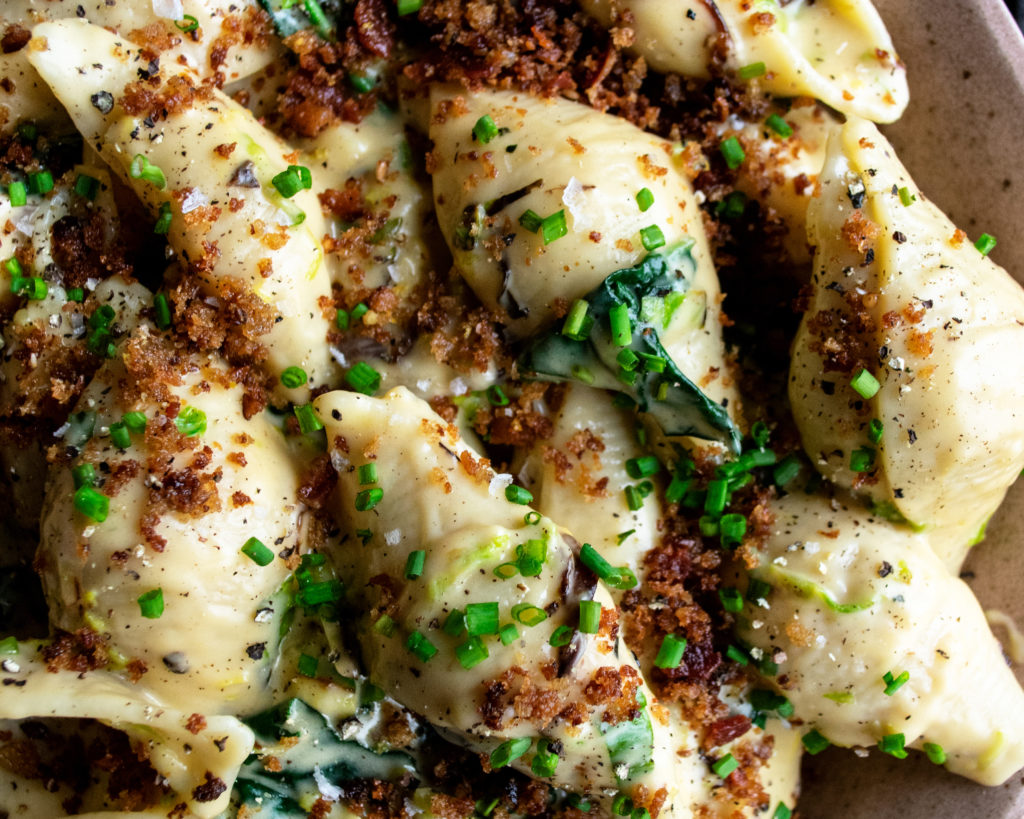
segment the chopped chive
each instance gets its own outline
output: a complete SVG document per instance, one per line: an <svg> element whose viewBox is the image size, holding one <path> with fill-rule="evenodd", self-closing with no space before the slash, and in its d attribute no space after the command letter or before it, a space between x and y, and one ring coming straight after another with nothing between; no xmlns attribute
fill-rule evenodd
<svg viewBox="0 0 1024 819"><path fill-rule="evenodd" d="M692 479L684 478L674 474L665 492L665 499L667 503L677 503L682 499L689 489L692 483Z"/></svg>
<svg viewBox="0 0 1024 819"><path fill-rule="evenodd" d="M615 815L624 816L630 816L633 809L633 800L624 793L620 792L613 800L612 805L612 810Z"/></svg>
<svg viewBox="0 0 1024 819"><path fill-rule="evenodd" d="M746 519L742 514L734 513L723 515L720 521L720 534L722 545L727 548L741 543L746 533L747 524Z"/></svg>
<svg viewBox="0 0 1024 819"><path fill-rule="evenodd" d="M884 424L878 419L874 418L869 422L868 433L868 437L871 443L878 444L882 439L884 431Z"/></svg>
<svg viewBox="0 0 1024 819"><path fill-rule="evenodd" d="M629 313L629 306L623 303L620 303L613 306L609 312L609 321L613 344L619 347L626 347L631 343L632 337L632 328Z"/></svg>
<svg viewBox="0 0 1024 819"><path fill-rule="evenodd" d="M499 637L502 644L508 646L517 640L520 636L518 628L513 623L509 623L502 626L499 630Z"/></svg>
<svg viewBox="0 0 1024 819"><path fill-rule="evenodd" d="M730 169L734 170L742 164L746 157L745 153L738 139L734 136L730 136L721 142L719 148L722 155L727 165Z"/></svg>
<svg viewBox="0 0 1024 819"><path fill-rule="evenodd" d="M787 718L793 715L794 708L791 702L784 696L768 689L756 689L750 692L749 700L753 708L759 711L777 711L781 717Z"/></svg>
<svg viewBox="0 0 1024 819"><path fill-rule="evenodd" d="M524 515L524 523L528 525L535 525L539 523L541 519L541 515L538 512L531 510Z"/></svg>
<svg viewBox="0 0 1024 819"><path fill-rule="evenodd" d="M717 536L720 532L720 526L719 519L715 516L706 514L699 517L698 525L701 535L705 537L712 537Z"/></svg>
<svg viewBox="0 0 1024 819"><path fill-rule="evenodd" d="M472 132L473 138L483 144L487 144L499 135L499 129L491 116L486 114L479 118L473 127Z"/></svg>
<svg viewBox="0 0 1024 819"><path fill-rule="evenodd" d="M929 742L923 743L923 749L929 760L936 765L941 765L945 763L947 759L947 755L941 745Z"/></svg>
<svg viewBox="0 0 1024 819"><path fill-rule="evenodd" d="M898 759L902 759L906 758L908 754L904 747L905 741L905 737L903 733L895 733L885 735L878 741L878 749Z"/></svg>
<svg viewBox="0 0 1024 819"><path fill-rule="evenodd" d="M632 511L637 511L641 509L643 505L643 497L635 486L627 486L624 490L627 506Z"/></svg>
<svg viewBox="0 0 1024 819"><path fill-rule="evenodd" d="M94 486L96 478L95 467L90 463L81 463L71 469L74 488L78 489L83 486Z"/></svg>
<svg viewBox="0 0 1024 819"><path fill-rule="evenodd" d="M666 364L665 357L653 355L641 352L637 354L643 363L644 369L649 372L659 373L664 372Z"/></svg>
<svg viewBox="0 0 1024 819"><path fill-rule="evenodd" d="M408 637L406 641L406 646L407 650L423 662L427 662L438 653L438 649L433 644L427 637L418 631L413 631Z"/></svg>
<svg viewBox="0 0 1024 819"><path fill-rule="evenodd" d="M806 751L811 755L815 755L830 747L831 742L815 729L813 729L802 736L801 741Z"/></svg>
<svg viewBox="0 0 1024 819"><path fill-rule="evenodd" d="M349 82L353 89L362 94L370 92L373 88L375 84L375 78L363 74L353 73L349 73L348 78Z"/></svg>
<svg viewBox="0 0 1024 819"><path fill-rule="evenodd" d="M724 609L729 612L736 613L742 610L743 606L742 594L735 588L727 587L719 589L718 594Z"/></svg>
<svg viewBox="0 0 1024 819"><path fill-rule="evenodd" d="M273 552L265 546L259 537L252 536L245 544L242 548L242 553L258 566L269 566L273 561Z"/></svg>
<svg viewBox="0 0 1024 819"><path fill-rule="evenodd" d="M179 412L174 421L176 427L179 433L187 437L191 437L197 435L205 433L207 429L207 418L205 412L194 406L186 405Z"/></svg>
<svg viewBox="0 0 1024 819"><path fill-rule="evenodd" d="M766 582L759 579L751 577L749 578L747 590L745 595L747 600L755 603L761 600L765 600L770 596L772 589L771 585Z"/></svg>
<svg viewBox="0 0 1024 819"><path fill-rule="evenodd" d="M874 463L875 457L875 450L868 447L863 447L851 452L850 456L849 467L851 471L861 473L869 471Z"/></svg>
<svg viewBox="0 0 1024 819"><path fill-rule="evenodd" d="M764 449L767 445L770 439L771 433L770 429L764 421L756 421L751 428L751 437L755 445L760 449Z"/></svg>
<svg viewBox="0 0 1024 819"><path fill-rule="evenodd" d="M784 804L780 802L777 806L772 816L772 819L791 819L793 814L791 809Z"/></svg>
<svg viewBox="0 0 1024 819"><path fill-rule="evenodd" d="M905 186L898 189L898 196L904 207L909 206L916 201L916 196L911 193L908 187Z"/></svg>
<svg viewBox="0 0 1024 819"><path fill-rule="evenodd" d="M148 619L158 619L164 611L165 607L163 593L161 588L155 588L140 595L137 599L141 616Z"/></svg>
<svg viewBox="0 0 1024 819"><path fill-rule="evenodd" d="M766 118L765 122L769 129L770 129L779 136L783 138L789 138L793 133L793 128L779 115L773 113Z"/></svg>
<svg viewBox="0 0 1024 819"><path fill-rule="evenodd" d="M847 691L836 691L834 692L828 692L822 695L828 699L839 704L849 704L855 701L854 693Z"/></svg>
<svg viewBox="0 0 1024 819"><path fill-rule="evenodd" d="M393 618L386 614L382 614L374 624L373 627L374 631L388 638L393 636L397 624Z"/></svg>
<svg viewBox="0 0 1024 819"><path fill-rule="evenodd" d="M638 356L626 346L617 354L616 359L617 363L626 371L631 371L636 368L640 360Z"/></svg>
<svg viewBox="0 0 1024 819"><path fill-rule="evenodd" d="M129 169L129 176L133 179L142 179L155 186L158 190L162 190L166 188L166 179L163 172L158 166L151 164L146 156L142 154L136 154L132 160Z"/></svg>
<svg viewBox="0 0 1024 819"><path fill-rule="evenodd" d="M302 652L298 660L297 667L298 672L305 677L314 678L317 676L319 662L317 658Z"/></svg>
<svg viewBox="0 0 1024 819"><path fill-rule="evenodd" d="M665 237L661 229L658 225L650 225L640 230L641 245L648 251L652 251L665 245L666 241Z"/></svg>
<svg viewBox="0 0 1024 819"><path fill-rule="evenodd" d="M354 504L357 511L367 511L371 510L382 500L384 493L383 488L375 487L359 491L356 496Z"/></svg>
<svg viewBox="0 0 1024 819"><path fill-rule="evenodd" d="M530 748L533 742L531 738L520 737L508 740L497 746L491 753L489 757L490 768L494 769L504 767L525 754Z"/></svg>
<svg viewBox="0 0 1024 819"><path fill-rule="evenodd" d="M711 515L718 515L723 512L728 498L728 481L724 479L716 479L708 482L707 493L704 505L704 510Z"/></svg>
<svg viewBox="0 0 1024 819"><path fill-rule="evenodd" d="M574 364L571 369L571 375L583 383L590 384L594 383L594 375L585 366Z"/></svg>
<svg viewBox="0 0 1024 819"><path fill-rule="evenodd" d="M426 555L424 550L414 550L408 554L405 569L405 579L418 579L423 573Z"/></svg>
<svg viewBox="0 0 1024 819"><path fill-rule="evenodd" d="M573 633L573 629L563 624L554 630L549 640L549 644L553 647L561 647L569 644L572 638Z"/></svg>
<svg viewBox="0 0 1024 819"><path fill-rule="evenodd" d="M76 178L74 185L74 192L78 195L91 201L94 200L98 193L100 185L99 180L94 177L84 174L79 174Z"/></svg>
<svg viewBox="0 0 1024 819"><path fill-rule="evenodd" d="M996 238L987 233L983 233L974 244L975 248L980 252L982 256L987 256L996 245L997 243Z"/></svg>
<svg viewBox="0 0 1024 819"><path fill-rule="evenodd" d="M196 30L199 26L199 21L195 16L186 14L179 20L175 21L175 24L178 29L184 33L190 33Z"/></svg>
<svg viewBox="0 0 1024 819"><path fill-rule="evenodd" d="M599 632L602 607L601 603L593 600L585 600L579 602L579 632L589 634L595 634Z"/></svg>
<svg viewBox="0 0 1024 819"><path fill-rule="evenodd" d="M653 194L649 188L645 187L636 193L636 201L641 212L645 212L653 205L655 200Z"/></svg>
<svg viewBox="0 0 1024 819"><path fill-rule="evenodd" d="M739 763L732 755L727 753L725 756L713 763L711 767L715 774L724 779L739 767Z"/></svg>
<svg viewBox="0 0 1024 819"><path fill-rule="evenodd" d="M22 267L17 258L13 257L4 262L4 267L12 277L22 277L23 271Z"/></svg>
<svg viewBox="0 0 1024 819"><path fill-rule="evenodd" d="M726 650L726 657L731 660L745 666L749 664L750 659L746 652L737 646L735 645L729 645Z"/></svg>
<svg viewBox="0 0 1024 819"><path fill-rule="evenodd" d="M632 535L637 531L635 529L631 529L620 533L616 535L616 545L621 545Z"/></svg>
<svg viewBox="0 0 1024 819"><path fill-rule="evenodd" d="M76 490L73 497L73 504L76 509L88 518L96 522L104 522L109 514L109 498L89 485L83 485Z"/></svg>
<svg viewBox="0 0 1024 819"><path fill-rule="evenodd" d="M794 454L790 454L780 462L773 472L773 480L776 485L781 487L785 486L797 477L801 469L801 462L799 457Z"/></svg>
<svg viewBox="0 0 1024 819"><path fill-rule="evenodd" d="M396 7L398 16L406 16L418 12L422 6L424 0L397 0Z"/></svg>
<svg viewBox="0 0 1024 819"><path fill-rule="evenodd" d="M454 637L461 636L466 630L464 613L460 610L456 609L449 613L441 629L447 634Z"/></svg>
<svg viewBox="0 0 1024 819"><path fill-rule="evenodd" d="M37 194L45 194L54 189L54 182L52 174L47 169L36 173L30 173L28 176L28 184L30 192Z"/></svg>
<svg viewBox="0 0 1024 819"><path fill-rule="evenodd" d="M511 483L505 490L505 497L509 502L520 505L527 505L533 502L533 495L526 489Z"/></svg>
<svg viewBox="0 0 1024 819"><path fill-rule="evenodd" d="M544 610L532 604L523 603L513 606L511 611L512 617L520 623L528 627L534 627L547 619L547 615Z"/></svg>
<svg viewBox="0 0 1024 819"><path fill-rule="evenodd" d="M737 463L744 470L749 470L755 468L774 465L777 461L777 455L773 450L761 448L762 449L749 450L741 455ZM743 475L736 475L730 479L736 481L749 476Z"/></svg>
<svg viewBox="0 0 1024 819"><path fill-rule="evenodd" d="M378 480L377 468L375 463L370 462L359 466L357 471L358 481L360 486L366 486L375 484Z"/></svg>
<svg viewBox="0 0 1024 819"><path fill-rule="evenodd" d="M336 312L335 323L338 329L344 331L349 329L350 323L350 317L348 311L339 307Z"/></svg>
<svg viewBox="0 0 1024 819"><path fill-rule="evenodd" d="M27 202L27 191L25 183L20 181L13 181L8 187L8 192L12 206L17 207L24 206Z"/></svg>
<svg viewBox="0 0 1024 819"><path fill-rule="evenodd" d="M171 315L169 303L165 294L161 293L157 293L154 297L153 303L154 317L154 322L158 329L164 330L170 328L171 324Z"/></svg>
<svg viewBox="0 0 1024 819"><path fill-rule="evenodd" d="M589 307L588 302L584 299L577 299L573 304L566 318L561 331L561 334L576 340L582 340L585 336L584 329L586 325L587 314Z"/></svg>
<svg viewBox="0 0 1024 819"><path fill-rule="evenodd" d="M303 6L306 13L319 35L325 39L329 37L331 32L331 26L322 8L317 0L303 0Z"/></svg>
<svg viewBox="0 0 1024 819"><path fill-rule="evenodd" d="M286 199L293 197L301 190L312 188L312 180L311 171L306 166L289 165L287 169L274 176L271 181L275 189Z"/></svg>
<svg viewBox="0 0 1024 819"><path fill-rule="evenodd" d="M17 640L12 634L0 640L0 654L10 655L11 654L17 654L19 649Z"/></svg>
<svg viewBox="0 0 1024 819"><path fill-rule="evenodd" d="M493 569L493 573L498 577L502 579L509 579L516 576L519 572L518 564L514 562L508 562L498 565Z"/></svg>
<svg viewBox="0 0 1024 819"><path fill-rule="evenodd" d="M499 630L499 604L496 602L472 603L466 605L464 614L467 631L470 636L497 634Z"/></svg>
<svg viewBox="0 0 1024 819"><path fill-rule="evenodd" d="M373 535L372 530L362 528L358 528L354 531L359 538L364 546L372 539Z"/></svg>
<svg viewBox="0 0 1024 819"><path fill-rule="evenodd" d="M346 382L357 392L370 396L375 394L381 384L381 374L365 362L359 361L345 375ZM353 309L353 319L356 313Z"/></svg>
<svg viewBox="0 0 1024 819"><path fill-rule="evenodd" d="M545 245L549 244L559 238L565 236L568 232L567 224L564 209L556 212L544 218L540 226L540 233Z"/></svg>
<svg viewBox="0 0 1024 819"><path fill-rule="evenodd" d="M353 323L359 321L369 311L369 307L365 303L361 302L352 308L351 313L351 319Z"/></svg>
<svg viewBox="0 0 1024 819"><path fill-rule="evenodd" d="M737 73L740 79L747 80L761 76L766 73L766 66L764 62L755 62L739 68Z"/></svg>
<svg viewBox="0 0 1024 819"><path fill-rule="evenodd" d="M651 815L649 809L642 807L635 807L630 815L630 819L651 819Z"/></svg>
<svg viewBox="0 0 1024 819"><path fill-rule="evenodd" d="M488 400L492 405L501 407L509 405L510 401L500 384L494 384L487 388L486 393Z"/></svg>
<svg viewBox="0 0 1024 819"><path fill-rule="evenodd" d="M661 645L654 661L655 667L663 669L673 669L678 668L682 661L687 645L687 639L673 634L666 634L663 639Z"/></svg>
<svg viewBox="0 0 1024 819"><path fill-rule="evenodd" d="M280 380L283 386L289 389L295 389L302 386L307 383L308 379L307 373L301 367L295 366L289 366L281 373Z"/></svg>
<svg viewBox="0 0 1024 819"><path fill-rule="evenodd" d="M865 369L861 369L851 380L851 386L863 399L870 399L876 395L880 389L880 384L873 374Z"/></svg>
<svg viewBox="0 0 1024 819"><path fill-rule="evenodd" d="M551 741L546 738L539 738L537 745L537 751L531 763L531 770L533 774L539 777L550 777L555 773L559 760L559 755L550 750Z"/></svg>
<svg viewBox="0 0 1024 819"><path fill-rule="evenodd" d="M130 433L123 422L114 422L109 427L109 436L112 443L119 449L127 449L131 444Z"/></svg>
<svg viewBox="0 0 1024 819"><path fill-rule="evenodd" d="M540 229L544 221L544 219L531 209L527 209L518 219L519 224L525 229L533 233L537 233Z"/></svg>
<svg viewBox="0 0 1024 819"><path fill-rule="evenodd" d="M153 233L159 235L166 235L169 231L173 217L170 204L169 202L165 202L160 205L158 218L154 224Z"/></svg>
<svg viewBox="0 0 1024 819"><path fill-rule="evenodd" d="M480 638L476 636L471 636L466 642L456 646L455 651L456 656L461 666L467 670L471 669L489 657L489 653L486 647Z"/></svg>
<svg viewBox="0 0 1024 819"><path fill-rule="evenodd" d="M523 544L517 545L516 550L517 559L516 565L520 573L525 577L534 577L540 575L547 556L547 543L542 539L529 539Z"/></svg>
<svg viewBox="0 0 1024 819"><path fill-rule="evenodd" d="M891 696L897 692L905 683L909 681L910 676L908 671L905 670L895 677L891 672L886 672L883 676L883 681L885 684L884 692L886 696Z"/></svg>
<svg viewBox="0 0 1024 819"><path fill-rule="evenodd" d="M658 474L661 468L660 462L656 456L650 455L629 459L627 460L625 465L627 473L631 478L636 479L646 478Z"/></svg>
<svg viewBox="0 0 1024 819"><path fill-rule="evenodd" d="M716 213L726 219L739 219L745 212L748 200L747 196L741 191L736 190L729 193L716 205Z"/></svg>
<svg viewBox="0 0 1024 819"><path fill-rule="evenodd" d="M84 301L85 296L83 288L79 287L69 288L66 292L67 299L71 302L76 302L80 303Z"/></svg>

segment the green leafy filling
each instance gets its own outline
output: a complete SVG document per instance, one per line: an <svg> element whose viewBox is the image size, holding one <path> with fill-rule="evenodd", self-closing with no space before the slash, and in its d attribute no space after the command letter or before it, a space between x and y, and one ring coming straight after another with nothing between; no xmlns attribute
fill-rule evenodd
<svg viewBox="0 0 1024 819"><path fill-rule="evenodd" d="M411 757L398 753L377 754L355 742L342 740L325 716L295 697L246 720L262 748L250 757L242 767L235 784L233 804L236 809L246 808L246 817L273 819L308 816L308 809L324 792L346 782L363 779L397 780L414 771ZM274 771L267 770L262 760L271 757L275 759Z"/></svg>
<svg viewBox="0 0 1024 819"><path fill-rule="evenodd" d="M832 610L842 614L853 613L870 609L875 603L875 597L861 602L839 603L819 584L800 576L781 569L774 565L768 570L772 576L788 584L805 597L813 597L822 601Z"/></svg>
<svg viewBox="0 0 1024 819"><path fill-rule="evenodd" d="M651 414L667 435L691 436L723 442L738 454L742 437L724 408L710 399L685 376L662 345L659 334L683 308L696 268L690 249L693 240L676 246L663 254L650 253L637 266L616 271L586 297L588 318L593 322L585 338L566 336L557 327L533 341L520 360L521 371L541 380L581 380L594 386L623 393L631 398L641 410ZM621 304L627 308L632 334L631 342L625 347L613 343L610 321L610 312ZM662 370L642 365L630 373L624 373L618 358L624 349L631 351L642 362L658 360L665 363Z"/></svg>
<svg viewBox="0 0 1024 819"><path fill-rule="evenodd" d="M640 712L634 720L610 724L602 721L599 725L599 729L604 739L618 784L622 786L635 777L653 769L654 735L646 699L642 692L637 691L637 701L640 706Z"/></svg>

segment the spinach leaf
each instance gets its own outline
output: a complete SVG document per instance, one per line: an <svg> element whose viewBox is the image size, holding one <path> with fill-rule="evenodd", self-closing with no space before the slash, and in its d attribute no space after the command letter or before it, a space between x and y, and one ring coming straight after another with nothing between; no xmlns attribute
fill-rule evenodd
<svg viewBox="0 0 1024 819"><path fill-rule="evenodd" d="M306 817L309 804L341 783L362 779L397 780L414 771L412 760L407 755L395 752L378 754L355 742L342 739L325 716L294 697L246 720L262 748L245 762L236 781L233 802L236 807L248 809L246 816L285 819L289 817ZM274 757L274 770L269 770L263 763L264 757Z"/></svg>
<svg viewBox="0 0 1024 819"><path fill-rule="evenodd" d="M680 369L663 347L658 334L679 310L685 312L687 299L695 302L700 296L688 292L697 268L690 252L692 240L662 253L649 253L637 266L616 271L586 296L589 331L568 337L557 327L532 342L520 359L520 371L540 380L574 380L623 393L633 399L641 410L651 414L667 435L691 436L723 442L738 454L742 437L723 407L708 398ZM626 307L633 335L628 345L620 347L613 342L609 319L613 309ZM619 358L626 349L638 359L632 369L627 369Z"/></svg>

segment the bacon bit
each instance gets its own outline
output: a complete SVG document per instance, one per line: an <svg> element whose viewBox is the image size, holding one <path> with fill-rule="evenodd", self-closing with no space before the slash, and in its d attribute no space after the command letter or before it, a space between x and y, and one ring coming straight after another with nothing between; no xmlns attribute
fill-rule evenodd
<svg viewBox="0 0 1024 819"><path fill-rule="evenodd" d="M922 358L926 358L932 354L933 349L932 337L935 330L930 330L926 332L922 332L918 330L912 330L907 339L907 349L912 354Z"/></svg>
<svg viewBox="0 0 1024 819"><path fill-rule="evenodd" d="M736 739L751 730L752 724L749 717L737 714L714 721L708 728L701 746L706 751L723 745Z"/></svg>
<svg viewBox="0 0 1024 819"><path fill-rule="evenodd" d="M434 793L431 797L430 810L431 814L442 819L465 819L473 814L475 809L475 800L471 797L465 797L461 798L440 793Z"/></svg>
<svg viewBox="0 0 1024 819"><path fill-rule="evenodd" d="M355 7L354 14L357 35L360 43L367 51L380 57L388 58L394 46L394 25L390 20L383 0L358 0Z"/></svg>
<svg viewBox="0 0 1024 819"><path fill-rule="evenodd" d="M196 86L186 74L170 76L159 90L152 90L149 86L159 82L158 76L146 81L138 81L130 83L125 87L123 95L119 101L125 112L132 116L148 116L155 122L165 119L172 114L186 110L196 104L209 101L212 97L212 92L207 86Z"/></svg>
<svg viewBox="0 0 1024 819"><path fill-rule="evenodd" d="M197 735L207 727L207 720L202 714L194 713L189 716L185 726L187 730L194 735Z"/></svg>
<svg viewBox="0 0 1024 819"><path fill-rule="evenodd" d="M581 155L586 152L586 148L576 139L570 136L566 138L566 141L570 146L573 150L574 154Z"/></svg>
<svg viewBox="0 0 1024 819"><path fill-rule="evenodd" d="M961 247L968 237L965 231L957 228L948 241L951 246L955 248Z"/></svg>
<svg viewBox="0 0 1024 819"><path fill-rule="evenodd" d="M443 469L439 467L433 467L429 473L431 482L441 487L446 494L450 494L453 490L452 484L448 480L447 475Z"/></svg>
<svg viewBox="0 0 1024 819"><path fill-rule="evenodd" d="M253 502L251 498L245 493L240 491L237 491L232 494L231 498L233 507L236 508L252 504Z"/></svg>
<svg viewBox="0 0 1024 819"><path fill-rule="evenodd" d="M900 312L903 318L911 325L920 323L923 319L927 310L924 304L918 301L912 301L903 307Z"/></svg>
<svg viewBox="0 0 1024 819"><path fill-rule="evenodd" d="M785 631L786 635L793 644L805 647L812 645L815 635L813 631L794 618L786 624Z"/></svg>
<svg viewBox="0 0 1024 819"><path fill-rule="evenodd" d="M830 539L837 539L840 534L840 530L836 529L832 529L830 530L818 530L817 534L823 537Z"/></svg>
<svg viewBox="0 0 1024 819"><path fill-rule="evenodd" d="M646 177L654 179L666 175L669 170L665 167L656 165L649 154L644 154L637 159L641 167L642 172Z"/></svg>
<svg viewBox="0 0 1024 819"><path fill-rule="evenodd" d="M597 231L591 231L589 234L589 240L595 243L600 243L602 239L602 234Z"/></svg>
<svg viewBox="0 0 1024 819"><path fill-rule="evenodd" d="M751 28L754 35L766 33L774 24L777 21L773 14L766 12L761 12L751 16Z"/></svg>
<svg viewBox="0 0 1024 819"><path fill-rule="evenodd" d="M135 658L129 661L126 666L126 670L129 679L133 684L138 682L148 670L148 666L143 660Z"/></svg>
<svg viewBox="0 0 1024 819"><path fill-rule="evenodd" d="M329 454L324 453L317 456L302 475L298 492L300 499L310 508L319 510L324 507L337 482L338 475L332 464Z"/></svg>
<svg viewBox="0 0 1024 819"><path fill-rule="evenodd" d="M202 803L211 802L215 800L219 797L227 790L227 785L219 778L214 776L208 770L205 774L205 782L192 790L192 795L195 800Z"/></svg>
<svg viewBox="0 0 1024 819"><path fill-rule="evenodd" d="M854 210L844 223L841 229L841 234L848 247L860 253L865 253L873 240L877 237L879 230L878 226L866 218L861 210Z"/></svg>
<svg viewBox="0 0 1024 819"><path fill-rule="evenodd" d="M864 149L872 149L876 146L869 139L865 137L861 137L858 142L859 146Z"/></svg>
<svg viewBox="0 0 1024 819"><path fill-rule="evenodd" d="M61 670L73 671L80 674L105 667L109 661L109 655L106 638L86 626L72 633L58 630L51 642L42 648L42 655L49 673L55 673Z"/></svg>
<svg viewBox="0 0 1024 819"><path fill-rule="evenodd" d="M454 423L457 417L458 411L457 407L450 397L441 395L430 397L429 403L433 411L448 423Z"/></svg>
<svg viewBox="0 0 1024 819"><path fill-rule="evenodd" d="M228 159L237 147L237 142L233 142L229 144L226 143L218 145L214 148L214 152L220 157L224 159Z"/></svg>
<svg viewBox="0 0 1024 819"><path fill-rule="evenodd" d="M844 89L842 92L843 99L847 101L851 101L854 99L854 95L850 92Z"/></svg>
<svg viewBox="0 0 1024 819"><path fill-rule="evenodd" d="M0 39L0 51L5 54L9 54L14 53L20 50L28 43L31 38L31 31L28 29L16 23L11 23L5 30L3 35Z"/></svg>

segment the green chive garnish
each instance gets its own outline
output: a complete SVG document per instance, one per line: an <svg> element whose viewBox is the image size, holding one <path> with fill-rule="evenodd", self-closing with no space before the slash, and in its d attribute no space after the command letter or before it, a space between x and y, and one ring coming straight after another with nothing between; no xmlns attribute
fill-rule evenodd
<svg viewBox="0 0 1024 819"><path fill-rule="evenodd" d="M156 619L160 617L164 611L164 602L163 593L161 588L155 588L140 595L137 599L141 616L148 619Z"/></svg>
<svg viewBox="0 0 1024 819"><path fill-rule="evenodd" d="M663 639L661 645L654 661L654 665L659 668L666 669L673 669L678 668L682 661L687 645L687 639L684 637L678 637L673 634L666 634Z"/></svg>
<svg viewBox="0 0 1024 819"><path fill-rule="evenodd" d="M254 536L249 538L241 548L241 552L248 557L260 567L264 567L273 562L275 556L272 550Z"/></svg>

